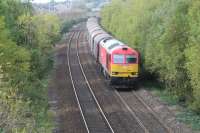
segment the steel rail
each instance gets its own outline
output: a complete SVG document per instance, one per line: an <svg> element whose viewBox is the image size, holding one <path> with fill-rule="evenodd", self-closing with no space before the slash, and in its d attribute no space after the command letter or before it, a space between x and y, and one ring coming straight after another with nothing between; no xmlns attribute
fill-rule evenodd
<svg viewBox="0 0 200 133"><path fill-rule="evenodd" d="M152 108L147 105L142 99L133 92L132 92L133 94L136 98L137 99L141 102L146 109L150 111L154 118L166 129L168 133L173 133L172 129L167 126L162 121L155 113ZM142 127L144 127L146 133L150 133L149 132L142 122L141 121L134 112L135 110L130 108L128 104L126 102L122 97L118 91L116 89L115 91L116 95L117 95L127 108L136 119L141 126Z"/></svg>
<svg viewBox="0 0 200 133"><path fill-rule="evenodd" d="M110 129L112 133L115 133L112 127L107 118L100 105L93 91L89 82L83 69L83 67L80 60L79 51L78 53L79 49L78 48L79 44L77 39L77 46L76 44L77 51L77 55L80 67L83 75L85 79L87 85L89 89L91 94L92 94L93 98L94 99L97 106L101 114L106 122L106 123Z"/></svg>
<svg viewBox="0 0 200 133"><path fill-rule="evenodd" d="M144 125L141 120L137 117L136 113L132 110L121 96L119 93L119 91L118 93L115 89L114 91L119 98L126 107L128 110L136 120L140 126L142 128L144 128L142 129L146 132L144 133L151 133L149 131Z"/></svg>
<svg viewBox="0 0 200 133"><path fill-rule="evenodd" d="M72 38L74 37L75 33L74 31L68 43L69 44L68 49L67 55L68 61L68 65L70 77L72 83L73 89L76 99L76 100L78 104L79 109L83 120L87 131L87 133L90 133L87 122L86 121L85 116L84 116L82 108L80 104L80 101L77 94L74 82L72 76L72 74L70 64L70 60L69 56L71 44L72 42ZM77 41L78 39L78 38L80 34L80 32L78 32Z"/></svg>
<svg viewBox="0 0 200 133"><path fill-rule="evenodd" d="M155 118L159 121L161 125L163 125L166 130L170 133L173 133L172 129L170 128L163 122L162 121L156 114L151 107L146 104L143 99L136 95L135 92L132 92L135 97L149 110Z"/></svg>
<svg viewBox="0 0 200 133"><path fill-rule="evenodd" d="M113 91L114 89L116 94L119 98L121 102L122 100L122 102L131 114L136 120L140 126L145 132L146 133L150 133L150 132L145 126L142 121L141 119L140 121L140 119L135 112L135 111L136 110L132 109L131 108L122 97L119 93L120 92L117 92L114 88ZM164 128L168 131L166 132L173 133L171 129L168 127L167 126L167 125L163 123L161 119L156 115L152 108L147 105L143 100L142 102L142 99L133 92L136 98L143 104L146 109L148 109L153 116L163 127Z"/></svg>

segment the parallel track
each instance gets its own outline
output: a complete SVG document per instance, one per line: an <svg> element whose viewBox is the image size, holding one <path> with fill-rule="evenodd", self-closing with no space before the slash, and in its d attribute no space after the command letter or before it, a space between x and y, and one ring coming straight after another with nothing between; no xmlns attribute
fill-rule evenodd
<svg viewBox="0 0 200 133"><path fill-rule="evenodd" d="M73 89L78 103L82 118L85 124L86 129L88 133L94 132L95 133L114 133L114 131L111 126L99 104L94 94L91 89L83 70L82 65L81 67L78 51L78 42L80 34L80 32L79 32L76 39L76 43L75 44L70 40L68 51L68 64L70 73L71 81L73 85ZM75 45L76 45L76 50L75 48L74 44Z"/></svg>
<svg viewBox="0 0 200 133"><path fill-rule="evenodd" d="M148 133L148 132L144 126L141 125L143 124L138 124L138 121L134 118L132 116L123 104L117 97L113 95L112 91L107 90L109 89L107 85L106 87L104 83L99 76L100 75L96 75L96 70L91 60L92 60L90 55L89 54L87 44L82 45L79 50L79 52L81 55L81 62L85 71L87 75L86 76L88 79L92 87L91 87L96 95L105 112L105 114L108 118L113 126L115 131L119 133L144 133L144 132ZM83 42L86 43L86 42L87 41Z"/></svg>
<svg viewBox="0 0 200 133"><path fill-rule="evenodd" d="M58 126L54 131L54 133L74 133L72 132L81 133L149 133L173 133L172 129L167 126L157 115L150 106L146 104L142 98L135 93L135 91L118 91L108 85L105 79L102 74L98 73L96 69L97 67L95 60L91 55L86 36L86 29L83 29L83 25L79 25L79 27L75 28L70 32L70 36L68 40L68 46L60 46L60 50L56 56L56 72L55 77L52 84L51 94L56 94L54 95L51 103L57 112L58 116L60 116L56 120ZM60 98L53 98L57 95Z"/></svg>
<svg viewBox="0 0 200 133"><path fill-rule="evenodd" d="M142 99L139 99L134 93L134 95L130 92L119 92L115 90L114 92L115 94L125 106L129 112L135 119L140 126L144 131L146 133L165 133L172 133L171 129L168 128L156 115L151 109L151 108L142 101ZM132 103L130 102L134 100L135 102ZM126 93L123 96L122 93ZM88 59L86 60L89 60L89 57L87 57ZM92 76L90 75L86 74L88 75L86 76ZM93 67L94 67L94 62L93 65L92 63ZM88 81L91 82L95 82L93 81ZM84 68L87 69L87 67ZM108 88L103 88L106 89ZM93 78L95 78L94 76ZM91 57L90 58L91 60Z"/></svg>
<svg viewBox="0 0 200 133"><path fill-rule="evenodd" d="M143 102L142 99L138 99L138 96L134 94L136 93L134 92L129 91L127 92L120 92L116 90L115 91L116 94L119 98L126 106L135 118L137 118L138 123L142 124L146 129L146 132L149 133L168 133L172 133L172 131L162 122L150 108L150 107Z"/></svg>
<svg viewBox="0 0 200 133"><path fill-rule="evenodd" d="M83 113L82 107L81 107L79 98L78 97L74 83L72 76L72 74L70 64L70 59L69 55L70 51L70 48L72 41L71 41L75 33L75 31L71 38L69 42L68 52L67 53L68 61L68 65L70 77L72 84L74 93L78 104L78 106L80 110L81 115L85 125L85 127L88 133L90 133L89 129L88 128L87 121L86 123L85 117Z"/></svg>
<svg viewBox="0 0 200 133"><path fill-rule="evenodd" d="M77 45L77 55L80 67L83 75L87 84L91 94L92 94L93 98L95 101L98 107L100 112L101 112L101 114L106 122L106 123L110 129L112 133L114 133L114 131L109 122L102 109L95 95L94 94L93 90L92 90L87 78L84 71L80 61L80 59L78 51L78 42Z"/></svg>
<svg viewBox="0 0 200 133"><path fill-rule="evenodd" d="M66 41L61 44L57 45L55 48L54 61L55 59L54 68L54 69L52 73L52 77L49 83L49 93L48 91L49 97L49 103L52 110L56 112L54 116L55 126L53 130L51 131L54 133L83 133L87 132L85 128L84 122L82 121L82 117L76 100L74 92L72 88L72 84L70 79L68 67L67 54L68 45L67 45L71 39L74 33L69 31L69 35Z"/></svg>
<svg viewBox="0 0 200 133"><path fill-rule="evenodd" d="M161 123L159 124L163 125L164 128L170 133L172 133L173 132L171 128L166 125L157 115L150 106L147 105L143 99L138 96L134 91L133 94L146 108L147 110L148 108L148 110L153 116L154 118L155 116L155 120L156 119Z"/></svg>

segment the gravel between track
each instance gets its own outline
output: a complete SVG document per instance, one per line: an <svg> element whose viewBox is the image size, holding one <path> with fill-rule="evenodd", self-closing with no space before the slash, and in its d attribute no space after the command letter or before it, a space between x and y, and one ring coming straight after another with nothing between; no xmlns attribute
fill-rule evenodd
<svg viewBox="0 0 200 133"><path fill-rule="evenodd" d="M111 133L111 132L100 112L95 102L91 93L90 92L84 77L82 74L77 55L77 48L76 50L77 45L76 42L72 42L74 43L71 43L69 54L70 62L70 66L71 70L72 78L74 82L76 92L79 99L80 105L82 109L84 117L88 127L88 130L92 133ZM75 41L78 39L82 40L80 39L82 38L77 37Z"/></svg>
<svg viewBox="0 0 200 133"><path fill-rule="evenodd" d="M91 86L98 100L111 124L114 129L115 132L120 133L142 133L145 131L144 130L132 116L121 101L119 99L116 95L112 95L114 94L113 91L109 90L110 89L105 83L101 76L97 73L95 66L94 67L93 62L94 64L92 56L88 55L91 53L89 53L87 45L88 45L86 40L80 44L79 48L79 52L82 66L83 66L85 72Z"/></svg>
<svg viewBox="0 0 200 133"><path fill-rule="evenodd" d="M69 75L68 67L67 62L67 48L68 44L57 45L54 58L55 62L54 69L52 74L52 78L49 82L49 93L48 91L49 97L49 102L51 109L54 113L55 124L56 128L52 131L55 133L84 133L86 132L84 123L83 123L77 103L75 97Z"/></svg>
<svg viewBox="0 0 200 133"><path fill-rule="evenodd" d="M164 126L160 123L146 107L142 105L140 101L135 97L131 91L122 91L118 92L121 97L125 101L125 105L116 93L107 83L104 77L97 70L97 66L94 59L89 50L88 43L86 38L86 29L80 29L85 31L81 36L79 46L79 50L80 60L87 77L90 85L97 99L113 129L115 133L159 133L164 133L168 132ZM55 57L55 64L53 73L52 78L49 83L49 103L54 114L55 121L56 127L53 131L55 133L86 133L87 131L76 100L72 84L70 78L68 66L67 61L67 51L69 43L65 44L61 44L56 46ZM104 133L110 132L110 131L105 121L97 108L94 100L89 91L83 75L82 76L76 53L76 43L77 37L72 38L72 46L70 49L70 54L72 73L74 82L77 89L77 93L81 102L80 102L83 108L83 113L87 115L86 120L90 131L95 133L99 132ZM155 112L163 121L168 126L174 130L170 132L185 132L178 126L172 125L170 117L161 114L166 111L161 111L157 109L158 103L152 101L151 95L147 95L147 93L142 93L142 91L138 91L137 95L141 98L145 95L144 101L148 106L152 108ZM134 117L130 110L135 114L141 123L139 124L138 120ZM77 33L79 29L72 31ZM175 122L174 117L172 120L173 124ZM184 133L189 133L190 130ZM70 40L69 38L66 40Z"/></svg>

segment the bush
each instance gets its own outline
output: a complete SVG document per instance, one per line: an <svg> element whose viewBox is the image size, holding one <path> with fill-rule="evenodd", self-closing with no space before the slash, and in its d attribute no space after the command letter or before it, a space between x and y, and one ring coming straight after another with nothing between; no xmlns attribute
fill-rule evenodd
<svg viewBox="0 0 200 133"><path fill-rule="evenodd" d="M68 21L64 21L61 28L61 34L67 33L70 28L76 23L75 20L70 20L72 21L66 20Z"/></svg>
<svg viewBox="0 0 200 133"><path fill-rule="evenodd" d="M47 80L47 76L51 69L53 64L52 55L52 49L54 44L60 37L60 21L57 16L52 15L48 14L34 14L30 3L23 3L19 0L0 0L0 77L0 125L0 132L51 132L52 128L52 124L51 117L47 113L49 108L48 105Z"/></svg>
<svg viewBox="0 0 200 133"><path fill-rule="evenodd" d="M112 33L112 34L132 47L140 51L142 59L143 72L150 73L155 76L156 75L158 80L165 84L166 87L171 94L178 97L179 101L184 101L192 106L193 109L199 110L200 100L199 102L200 90L200 68L198 64L200 59L198 55L200 50L199 43L200 21L199 10L199 1L197 0L158 0L129 0L125 1L119 0L114 0L111 4L105 7L102 12L102 22L101 22L105 29Z"/></svg>
<svg viewBox="0 0 200 133"><path fill-rule="evenodd" d="M188 43L187 48L185 51L187 60L186 67L188 71L188 74L191 80L190 81L191 84L193 89L193 96L194 98L192 102L191 108L195 110L200 110L200 58L199 54L200 50L200 44L199 46L200 40L200 9L199 11L200 5L200 1L196 0L193 0L193 2L191 7L189 10L188 19L190 28L189 33L189 45Z"/></svg>

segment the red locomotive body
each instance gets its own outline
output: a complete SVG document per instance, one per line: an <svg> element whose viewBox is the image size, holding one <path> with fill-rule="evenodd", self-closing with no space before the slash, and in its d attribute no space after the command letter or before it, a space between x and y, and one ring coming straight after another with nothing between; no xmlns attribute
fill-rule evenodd
<svg viewBox="0 0 200 133"><path fill-rule="evenodd" d="M122 81L127 81L132 83L137 79L139 71L139 53L135 50L131 48L119 41L115 39L103 30L98 24L98 20L94 18L90 18L87 23L88 35L89 40L89 44L91 51L99 65L105 76L107 78L111 80L111 83L120 83Z"/></svg>

